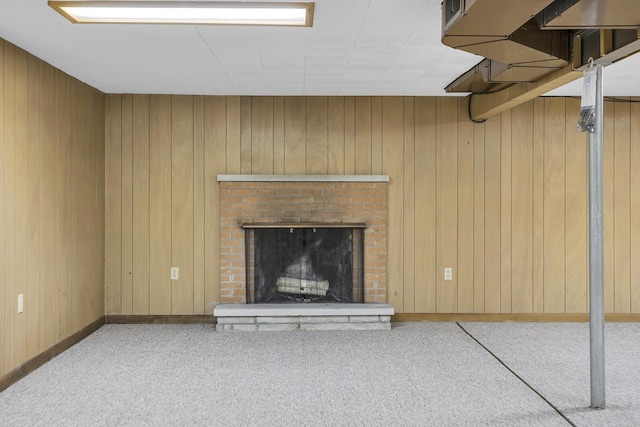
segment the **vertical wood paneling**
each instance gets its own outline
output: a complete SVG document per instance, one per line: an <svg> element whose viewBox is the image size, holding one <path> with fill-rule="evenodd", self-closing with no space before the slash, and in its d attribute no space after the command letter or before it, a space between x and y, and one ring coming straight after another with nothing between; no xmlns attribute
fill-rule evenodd
<svg viewBox="0 0 640 427"><path fill-rule="evenodd" d="M584 133L579 133L576 129L575 119L570 121L569 117L579 117L580 103L578 99L566 99L566 190L565 194L566 218L566 311L572 313L583 313L587 311L588 275L588 172L588 147Z"/></svg>
<svg viewBox="0 0 640 427"><path fill-rule="evenodd" d="M306 141L307 145L306 150L306 169L308 174L317 174L322 175L327 174L328 168L328 122L327 97L311 97L307 99L306 120L307 125L306 134Z"/></svg>
<svg viewBox="0 0 640 427"><path fill-rule="evenodd" d="M640 262L632 261L640 259L640 143L640 110L640 106L639 99L635 98L630 106L631 126L630 132L631 148L630 160L631 164L630 177L631 211L630 215L631 223L631 250L630 254L631 262L630 290L631 296L631 313L640 313Z"/></svg>
<svg viewBox="0 0 640 427"><path fill-rule="evenodd" d="M544 183L544 313L562 313L565 309L565 203L564 197L566 172L565 167L565 100L561 98L550 98L545 100L546 105L545 114Z"/></svg>
<svg viewBox="0 0 640 427"><path fill-rule="evenodd" d="M251 107L251 173L258 174L272 174L274 166L274 147L273 134L274 126L273 97L253 97Z"/></svg>
<svg viewBox="0 0 640 427"><path fill-rule="evenodd" d="M122 313L128 315L132 315L133 299L133 204L133 99L132 95L123 95L122 100L122 125L121 129L122 135L121 143L122 155L122 190L121 194L122 200L122 264L121 268L122 292Z"/></svg>
<svg viewBox="0 0 640 427"><path fill-rule="evenodd" d="M501 187L501 158L500 151L501 145L500 141L501 117L497 116L488 120L484 125L485 137L484 163L485 169L484 183L485 229L485 244L484 248L485 264L485 281L484 285L485 297L484 305L486 313L499 313L501 309L501 239L500 235Z"/></svg>
<svg viewBox="0 0 640 427"><path fill-rule="evenodd" d="M417 219L415 226L415 311L419 313L435 312L436 288L436 213L435 205L436 193L436 98L422 98L415 99L415 155L413 160L415 172L415 210ZM376 102L374 97L374 107Z"/></svg>
<svg viewBox="0 0 640 427"><path fill-rule="evenodd" d="M148 95L133 95L133 159L132 163L133 171L133 192L132 197L133 227L132 231L133 241L133 256L132 289L133 293L132 314L149 314L150 294L150 193L149 172L150 164L149 141L150 112Z"/></svg>
<svg viewBox="0 0 640 427"><path fill-rule="evenodd" d="M70 120L77 118L81 122L76 125L70 123L69 130L71 139L70 152L70 162L69 173L66 183L67 188L70 189L83 173L83 146L84 124L83 116L85 112L82 100L84 96L83 84L76 79L70 79ZM71 306L70 328L69 333L73 333L73 325L81 322L83 309L77 303L85 298L80 292L85 262L83 253L78 253L69 257L69 279L71 290L70 296ZM82 238L88 238L83 232L82 221L85 206L83 202L85 199L83 187L73 194L68 217L69 221L69 229L71 238L70 247L74 250L78 247Z"/></svg>
<svg viewBox="0 0 640 427"><path fill-rule="evenodd" d="M533 218L532 229L533 237L532 242L533 246L532 299L534 313L540 313L544 312L544 151L545 103L544 99L539 98L533 101L533 189Z"/></svg>
<svg viewBox="0 0 640 427"><path fill-rule="evenodd" d="M344 98L340 97L330 97L328 100L328 174L345 174L344 157L345 135Z"/></svg>
<svg viewBox="0 0 640 427"><path fill-rule="evenodd" d="M630 313L630 233L630 153L630 103L615 103L614 154L614 249L614 310L618 313Z"/></svg>
<svg viewBox="0 0 640 427"><path fill-rule="evenodd" d="M29 180L28 169L29 154L28 77L27 53L16 47L15 54L15 124L14 167L15 179L14 188L15 218L14 265L15 294L24 294L25 305L31 306L28 290L27 276L28 249L27 245L28 239L29 215L30 209L28 201ZM17 315L15 319L15 344L14 355L16 364L20 364L26 361L27 335L27 314L30 310Z"/></svg>
<svg viewBox="0 0 640 427"><path fill-rule="evenodd" d="M366 174L371 174L372 164L372 101L371 97L357 97L355 101L355 173L359 175ZM405 129L407 125L413 129L413 124L405 123ZM405 112L405 120L410 116Z"/></svg>
<svg viewBox="0 0 640 427"><path fill-rule="evenodd" d="M481 123L474 123L474 142L474 185L473 216L474 220L473 227L474 250L473 289L473 304L475 313L480 313L484 312L485 297L485 265L484 261L485 257L485 210L484 187L485 183L484 152L484 125Z"/></svg>
<svg viewBox="0 0 640 427"><path fill-rule="evenodd" d="M205 193L205 305L205 313L212 313L213 307L219 303L220 253L220 231L219 186L216 179L216 175L226 173L225 158L219 153L224 153L227 141L225 122L226 108L226 102L224 97L206 97L205 102L205 172L206 180L205 185L207 189ZM282 139L282 146L284 146L284 140Z"/></svg>
<svg viewBox="0 0 640 427"><path fill-rule="evenodd" d="M390 176L388 202L388 236L396 236L392 239L388 239L387 256L387 292L388 300L399 312L404 312L403 277L403 204L403 151L398 149L399 142L403 140L403 99L399 97L388 97L383 99L382 125L383 149L383 173Z"/></svg>
<svg viewBox="0 0 640 427"><path fill-rule="evenodd" d="M383 155L382 134L382 97L372 97L371 104L371 174L382 174L382 159Z"/></svg>
<svg viewBox="0 0 640 427"><path fill-rule="evenodd" d="M104 109L98 108L105 96L95 97L93 90L48 65L24 51L0 39L0 319L0 377L6 374L104 314L104 300L96 301L93 295L100 295L104 286L104 239L104 205L98 201L104 197L104 186L95 188L104 173L104 163L99 167L94 167L104 156ZM25 296L23 313L16 312L18 294ZM89 136L89 131L102 128L101 134Z"/></svg>
<svg viewBox="0 0 640 427"><path fill-rule="evenodd" d="M284 174L285 168L285 139L284 116L284 97L280 96L274 97L273 106L273 114L274 122L273 127L274 149L273 147L274 159L273 166L274 170L274 174Z"/></svg>
<svg viewBox="0 0 640 427"><path fill-rule="evenodd" d="M512 311L518 313L529 313L533 311L533 173L533 109L533 103L527 103L512 109L512 129L517 129L517 138L513 138L512 151L512 231L511 235L512 253L512 262L511 281L512 285L511 304Z"/></svg>
<svg viewBox="0 0 640 427"><path fill-rule="evenodd" d="M41 80L40 69L42 62L29 54L28 61L28 118L29 122L28 131L28 180L27 215L28 233L26 237L27 241L27 276L26 297L29 301L31 310L27 310L26 323L26 334L27 338L26 359L30 359L40 352L41 301L40 282L41 260L41 243L40 239L43 234L41 227L41 177L43 169L41 151L41 132L42 128L40 110L42 89L40 85Z"/></svg>
<svg viewBox="0 0 640 427"><path fill-rule="evenodd" d="M172 171L171 156L172 152L171 133L171 96L165 95L151 95L150 100L150 116L149 133L150 137L149 158L150 169L149 173L150 243L149 253L150 257L150 285L149 314L171 314L172 286L170 279L172 236L171 205Z"/></svg>
<svg viewBox="0 0 640 427"><path fill-rule="evenodd" d="M98 188L103 189L104 185L97 174L91 176L91 171L102 171L104 177L104 165L99 165L96 155L97 147L95 141L101 134L104 138L104 128L98 134L89 120L101 113L104 121L104 111L100 112L95 97L95 89L83 83L83 94L82 104L85 112L84 123L83 166L80 179L84 176L90 176L88 184L83 190L85 203L84 207L83 232L87 234L91 245L105 245L101 238L104 234L104 230L97 230L92 226L93 218L101 218L104 213L104 207L100 202L97 192ZM94 320L96 315L104 315L104 308L100 314L95 310L99 300L103 302L104 298L96 288L86 286L87 282L91 281L93 275L100 272L102 278L105 274L99 265L105 262L98 263L95 254L84 250L85 263L80 284L79 317L78 322L86 325ZM44 189L44 183L40 187Z"/></svg>
<svg viewBox="0 0 640 427"><path fill-rule="evenodd" d="M197 315L205 314L205 211L204 207L205 201L205 190L206 186L205 179L205 108L203 96L194 96L193 142L193 237L194 241L193 248L193 313Z"/></svg>
<svg viewBox="0 0 640 427"><path fill-rule="evenodd" d="M97 114L97 104L91 99L95 89L82 83L82 96L80 105L84 112L83 128L84 127L82 148L82 166L79 179L83 176L89 175L89 170L100 170L99 166L96 164L94 140L96 135L93 128L89 123L89 118ZM78 322L87 325L94 319L95 302L97 295L96 289L88 288L85 284L91 280L92 272L99 268L95 263L95 255L85 250L84 255L84 264L81 279L79 283L80 288L79 315ZM82 232L79 237L79 245L84 233L92 244L99 244L97 234L91 224L91 217L99 217L98 204L95 192L95 188L104 188L103 184L98 181L98 175L90 178L88 184L83 190L83 205ZM104 213L104 206L100 211ZM104 166L100 168L104 171Z"/></svg>
<svg viewBox="0 0 640 427"><path fill-rule="evenodd" d="M106 256L105 260L106 314L122 314L121 296L122 292L121 272L122 254L121 246L122 214L122 200L121 196L122 186L122 177L121 173L122 163L121 138L121 115L122 107L120 95L108 95L106 99L105 126L105 186L106 190L105 205L106 214L105 223L105 246Z"/></svg>
<svg viewBox="0 0 640 427"><path fill-rule="evenodd" d="M437 101L438 107L437 121L436 150L436 186L437 222L436 239L437 261L436 275L437 279L436 298L436 311L440 313L449 313L456 312L457 306L458 265L457 260L457 144L457 99L440 97ZM443 273L445 268L452 268L453 274L453 280L445 282Z"/></svg>
<svg viewBox="0 0 640 427"><path fill-rule="evenodd" d="M81 123L75 128L74 132L77 136L77 143L78 147L74 162L79 166L75 168L74 182L87 174L91 161L89 140L87 136L90 131L90 126L86 124L86 119L90 113L86 100L89 98L90 88L81 82L77 81L75 100L75 107L77 111L75 117L80 119ZM76 264L74 271L76 280L74 294L77 301L74 305L77 307L75 323L86 324L90 322L90 317L92 292L84 286L88 278L91 254L87 252L82 252L75 258ZM94 179L89 179L86 186L78 191L75 213L78 225L75 238L75 247L79 247L83 240L92 241L92 237L87 222L88 217L92 216L90 198L89 193L94 184Z"/></svg>
<svg viewBox="0 0 640 427"><path fill-rule="evenodd" d="M458 124L457 145L457 247L458 254L457 267L458 290L457 295L457 312L464 313L472 313L474 308L474 211L473 207L474 203L474 132L473 123L467 117L468 99L458 98L457 109Z"/></svg>
<svg viewBox="0 0 640 427"><path fill-rule="evenodd" d="M87 136L90 127L86 123L90 112L87 103L89 88L80 81L77 81L75 100L76 117L80 120L74 132L77 136L77 148L74 163L79 166L75 169L74 180L76 181L87 175L87 170L90 164L89 143ZM75 324L85 324L89 322L91 308L90 304L91 298L91 291L83 285L88 279L88 271L91 264L91 254L87 251L83 251L76 258L76 264L74 268L76 281L74 293L77 302L74 304L76 312ZM92 215L89 192L93 184L93 179L89 178L86 186L77 191L78 197L76 204L76 220L78 225L75 238L75 247L79 247L83 240L92 241L92 236L87 223L88 217Z"/></svg>
<svg viewBox="0 0 640 427"><path fill-rule="evenodd" d="M4 108L4 174L5 194L4 239L5 247L3 260L4 264L4 289L3 302L5 306L5 321L4 364L5 368L3 373L9 371L15 367L14 349L15 345L15 305L17 301L17 295L15 283L15 242L16 238L15 229L15 139L15 98L16 94L14 62L14 46L8 43L4 43L4 96L3 100Z"/></svg>
<svg viewBox="0 0 640 427"><path fill-rule="evenodd" d="M501 310L502 313L508 313L512 312L512 280L511 276L512 260L512 200L512 170L511 166L512 160L512 128L511 124L512 114L512 110L508 110L501 114L501 192L500 228L501 242Z"/></svg>
<svg viewBox="0 0 640 427"><path fill-rule="evenodd" d="M615 237L614 228L615 211L614 208L614 191L615 187L614 172L614 158L615 132L614 134L615 123L614 119L604 120L603 161L603 217L604 251L605 312L614 312L615 271L614 258ZM615 111L613 102L605 102L604 113L606 118L614 118Z"/></svg>
<svg viewBox="0 0 640 427"><path fill-rule="evenodd" d="M306 102L304 97L289 97L285 99L285 174L306 174L306 141L305 137L306 129Z"/></svg>
<svg viewBox="0 0 640 427"><path fill-rule="evenodd" d="M227 141L227 173L233 174L237 174L241 173L241 125L240 114L241 112L240 97L233 96L227 98L227 112L226 119Z"/></svg>
<svg viewBox="0 0 640 427"><path fill-rule="evenodd" d="M90 196L94 202L94 214L89 220L88 225L93 231L95 237L94 242L95 246L92 252L93 265L92 270L88 272L89 278L85 286L90 286L93 291L92 310L92 318L87 321L99 318L105 314L105 286L104 282L105 272L105 235L104 228L106 212L105 205L105 148L104 144L105 134L105 95L96 89L92 89L92 111L91 122L87 125L91 130L90 135L94 161L93 167L85 171L95 177L94 185L91 189ZM42 280L45 286L52 278L43 270ZM48 73L49 65L44 63L45 77ZM45 175L45 186L49 182ZM47 125L44 134L50 126ZM44 114L45 118L51 114ZM46 112L51 111L45 107ZM45 163L44 169L48 170ZM47 343L44 348L49 348ZM45 307L49 305L45 301ZM50 157L45 156L45 160Z"/></svg>
<svg viewBox="0 0 640 427"><path fill-rule="evenodd" d="M405 312L415 312L415 235L416 231L415 190L415 165L414 161L415 155L415 106L413 97L404 97L404 116L403 173L403 199L404 203L403 210L403 292L404 301L403 304Z"/></svg>
<svg viewBox="0 0 640 427"><path fill-rule="evenodd" d="M39 123L40 129L40 154L39 158L40 178L40 237L41 265L39 273L39 292L40 304L38 308L41 325L39 329L40 338L39 351L46 349L52 345L49 341L49 331L47 314L51 311L49 295L51 295L51 278L55 276L51 266L56 264L50 260L55 253L48 253L52 246L49 231L50 218L49 213L53 211L50 207L51 195L47 194L51 180L47 175L48 163L46 159L52 159L49 149L52 144L50 133L53 114L47 114L51 105L54 109L52 92L51 66L40 61L40 100L39 111L40 117ZM94 235L98 233L103 234L102 230L94 230ZM95 103L95 99L90 99L90 103ZM102 206L102 217L104 214L104 206ZM97 260L92 260L95 266ZM94 157L97 154L94 148ZM0 111L0 122L2 115Z"/></svg>
<svg viewBox="0 0 640 427"><path fill-rule="evenodd" d="M4 63L4 55L5 45L4 41L0 38L0 296L3 300L0 303L0 344L3 348L6 344L7 329L5 326L5 316L6 294L5 295L7 285L5 277L5 208L6 204L5 181L5 144L4 121L5 93L4 89L5 85L4 74L5 74ZM4 366L5 358L4 350L0 350L0 376L5 372Z"/></svg>
<svg viewBox="0 0 640 427"><path fill-rule="evenodd" d="M71 173L69 183L69 187L84 175L84 170L86 166L85 147L85 134L84 117L87 112L83 101L86 95L85 85L76 79L72 79L71 106L71 117L79 119L79 123L71 128ZM85 268L88 262L84 252L71 257L70 271L75 272L70 275L72 303L72 324L82 323L88 308L77 302L87 301L87 296L83 291L82 283L85 279ZM90 239L84 225L84 221L87 215L86 194L86 187L78 190L74 195L72 209L70 213L71 221L75 226L71 230L73 248L79 247L81 239Z"/></svg>
<svg viewBox="0 0 640 427"><path fill-rule="evenodd" d="M77 303L80 298L78 294L79 285L82 275L82 254L74 254L74 249L79 243L81 225L80 201L83 197L80 190L68 197L68 212L66 216L68 241L68 248L71 253L67 258L67 274L69 306L66 329L67 334L73 333L73 325L79 321L79 314L80 310ZM67 129L70 143L67 151L68 165L65 178L65 189L67 193L78 178L81 167L80 157L82 127L73 125L71 121L77 118L81 119L82 111L79 100L81 96L80 81L69 78L69 117Z"/></svg>
<svg viewBox="0 0 640 427"><path fill-rule="evenodd" d="M72 303L71 298L70 277L71 273L69 267L71 256L70 246L71 236L71 222L68 216L72 209L72 198L67 197L58 200L60 214L58 227L61 232L56 251L62 255L58 263L57 278L59 285L58 299L60 307L58 322L58 333L60 338L67 336L71 332ZM70 78L60 72L60 104L62 108L60 115L59 140L57 146L56 160L57 170L57 185L56 192L60 194L67 194L68 188L70 165L70 155L71 147L69 143L71 134L69 122L71 117L70 104Z"/></svg>
<svg viewBox="0 0 640 427"><path fill-rule="evenodd" d="M240 172L244 174L250 174L252 169L252 112L252 98L247 96L240 97Z"/></svg>
<svg viewBox="0 0 640 427"><path fill-rule="evenodd" d="M97 114L96 105L92 100L93 88L85 84L81 84L81 98L79 104L84 111L82 139L82 159L79 179L89 175L89 170L100 170L96 167L93 128L89 123L90 118ZM86 325L95 319L94 314L96 295L95 289L86 286L87 282L91 280L92 272L97 270L95 255L87 251L83 251L84 263L81 274L79 284L78 318L77 322ZM95 190L98 186L98 176L91 176L88 180L87 184L82 190L83 197L81 202L82 230L78 237L78 245L82 244L83 235L87 236L89 242L93 245L99 244L95 231L91 225L91 217L99 217L96 199ZM99 188L105 188L101 184Z"/></svg>
<svg viewBox="0 0 640 427"><path fill-rule="evenodd" d="M106 174L101 172L106 170L105 146L106 124L104 119L106 116L106 96L101 92L95 89L95 100L98 104L97 115L98 124L94 127L95 131L95 145L98 175L98 185L95 190L95 195L98 202L98 211L101 214L100 219L104 227L106 220L106 214L107 210L105 205L106 201ZM97 280L102 282L102 286L97 287L98 291L96 298L96 313L106 314L106 287L104 282L105 272L105 262L98 260L98 265L100 268L100 273ZM106 237L104 232L99 227L96 231L98 234L99 247L102 248L102 255L105 260Z"/></svg>
<svg viewBox="0 0 640 427"><path fill-rule="evenodd" d="M172 182L171 204L172 214L172 267L179 267L179 280L172 281L172 314L180 315L193 314L194 304L193 298L194 286L193 262L194 250L193 244L194 240L193 211L194 207L193 168L194 160L193 155L194 135L193 116L194 118L193 97L189 96L172 96Z"/></svg>
<svg viewBox="0 0 640 427"><path fill-rule="evenodd" d="M52 236L51 241L51 256L53 260L51 272L53 278L51 281L51 291L49 295L49 301L57 301L60 293L61 286L59 280L59 276L58 249L60 237L58 231L60 228L60 201L61 197L56 193L55 189L60 188L61 176L59 167L60 139L61 114L60 113L60 70L52 70L53 77L52 81L53 87L53 112L52 116L53 124L51 128L51 153L49 158L54 160L48 169L49 180L51 181L50 188L52 192L51 201L51 208L49 216L50 220L50 228ZM56 343L61 334L60 327L61 308L60 304L48 304L50 311L48 315L52 322L48 332L51 337L52 343ZM118 263L118 268L117 272L118 276L117 283L120 284L120 267ZM106 253L108 247L105 240L105 265L108 260ZM106 210L106 184L105 186L105 212ZM106 308L106 289L105 291L105 310ZM119 243L117 253L120 254ZM105 156L107 151L105 145Z"/></svg>
<svg viewBox="0 0 640 427"><path fill-rule="evenodd" d="M355 174L356 153L355 126L355 97L345 97L344 102L344 156L345 174Z"/></svg>

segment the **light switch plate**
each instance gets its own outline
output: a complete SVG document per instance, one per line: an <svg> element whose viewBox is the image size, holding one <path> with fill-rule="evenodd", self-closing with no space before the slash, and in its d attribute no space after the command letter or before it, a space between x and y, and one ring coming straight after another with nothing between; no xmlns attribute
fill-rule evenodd
<svg viewBox="0 0 640 427"><path fill-rule="evenodd" d="M171 280L178 280L179 278L179 268L177 267L172 267L170 276Z"/></svg>
<svg viewBox="0 0 640 427"><path fill-rule="evenodd" d="M452 279L452 268L445 268L444 271L444 280L447 281L451 281Z"/></svg>
<svg viewBox="0 0 640 427"><path fill-rule="evenodd" d="M19 294L18 297L18 308L17 306L18 313L23 313L24 309L24 296L23 294Z"/></svg>

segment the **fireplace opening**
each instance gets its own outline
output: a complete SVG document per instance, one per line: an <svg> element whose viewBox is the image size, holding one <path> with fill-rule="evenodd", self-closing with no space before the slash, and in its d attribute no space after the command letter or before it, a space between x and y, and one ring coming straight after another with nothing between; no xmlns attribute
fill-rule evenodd
<svg viewBox="0 0 640 427"><path fill-rule="evenodd" d="M330 302L359 303L364 302L364 225L340 224L336 226L324 224L320 225L281 225L245 224L245 231L247 294L247 303L299 303Z"/></svg>

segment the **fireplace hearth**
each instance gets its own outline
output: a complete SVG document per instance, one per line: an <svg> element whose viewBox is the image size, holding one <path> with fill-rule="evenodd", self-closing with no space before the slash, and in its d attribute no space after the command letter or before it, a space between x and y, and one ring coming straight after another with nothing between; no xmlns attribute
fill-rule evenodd
<svg viewBox="0 0 640 427"><path fill-rule="evenodd" d="M243 224L245 230L247 303L364 303L364 224L284 224L280 223L272 224Z"/></svg>

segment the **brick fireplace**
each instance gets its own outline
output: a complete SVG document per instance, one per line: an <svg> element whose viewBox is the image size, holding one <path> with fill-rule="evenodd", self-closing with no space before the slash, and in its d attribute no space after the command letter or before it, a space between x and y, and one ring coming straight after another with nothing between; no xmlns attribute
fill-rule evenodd
<svg viewBox="0 0 640 427"><path fill-rule="evenodd" d="M221 269L220 304L246 303L245 231L243 225L254 224L365 224L364 233L364 303L386 303L387 227L387 198L388 176L319 176L305 175L297 176L275 175L219 175L218 179L220 186L220 262Z"/></svg>

